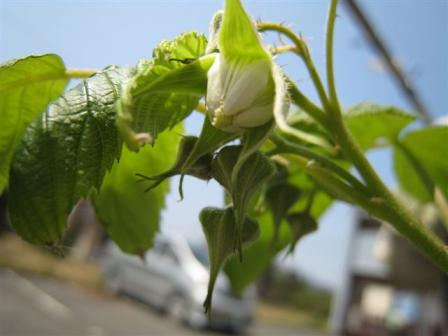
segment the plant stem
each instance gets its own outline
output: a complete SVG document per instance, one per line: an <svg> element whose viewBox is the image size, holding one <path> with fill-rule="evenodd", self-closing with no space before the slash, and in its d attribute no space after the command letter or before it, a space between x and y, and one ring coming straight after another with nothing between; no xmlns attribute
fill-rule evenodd
<svg viewBox="0 0 448 336"><path fill-rule="evenodd" d="M301 108L314 119L318 122L325 126L327 125L327 119L326 115L324 111L305 96L289 78L286 78L287 83L288 87L288 92L292 101Z"/></svg>
<svg viewBox="0 0 448 336"><path fill-rule="evenodd" d="M332 0L330 5L327 23L326 40L326 50L327 60L326 64L327 70L327 76L328 88L329 92L330 104L339 107L339 102L337 97L334 72L333 65L333 45L334 33L335 21L337 14L336 12L338 0Z"/></svg>
<svg viewBox="0 0 448 336"><path fill-rule="evenodd" d="M65 72L66 76L69 78L87 78L97 73L98 71L99 70L91 69L67 69Z"/></svg>
<svg viewBox="0 0 448 336"><path fill-rule="evenodd" d="M331 133L335 140L340 146L345 157L351 161L365 181L367 185L374 193L376 197L372 198L377 204L377 210L382 210L376 215L380 218L389 222L396 230L410 241L414 246L420 250L431 260L443 270L448 273L448 248L425 226L414 218L396 199L388 189L372 167L349 132L344 122L339 104L337 100L333 69L333 36L334 28L333 28L336 12L337 0L332 0L330 7L329 18L329 27L327 30L327 49L326 53L327 61L327 70L332 72L327 74L328 82L330 93L330 108L326 107L327 114L330 119Z"/></svg>
<svg viewBox="0 0 448 336"><path fill-rule="evenodd" d="M306 158L314 161L324 167L330 169L334 173L347 182L354 188L368 197L370 194L369 190L358 180L346 170L340 166L332 160L320 154L315 152L304 146L299 145L291 143L284 139L274 133L270 136L271 141L275 143L279 147L272 152L277 153L286 153L295 154Z"/></svg>
<svg viewBox="0 0 448 336"><path fill-rule="evenodd" d="M316 88L319 97L324 108L327 109L329 105L328 99L323 85L319 75L313 62L308 49L305 42L296 35L293 31L286 27L279 24L267 22L262 22L257 24L257 27L260 32L267 31L275 31L288 37L293 43L296 47L298 51L298 55L302 58L309 72L311 78Z"/></svg>

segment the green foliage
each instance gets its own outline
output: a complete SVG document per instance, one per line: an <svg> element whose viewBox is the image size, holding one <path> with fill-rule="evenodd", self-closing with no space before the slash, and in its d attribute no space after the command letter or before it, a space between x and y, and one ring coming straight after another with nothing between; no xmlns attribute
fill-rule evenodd
<svg viewBox="0 0 448 336"><path fill-rule="evenodd" d="M137 150L142 144L154 142L160 132L166 129L171 128L188 116L195 108L201 96L205 94L207 83L207 71L212 64L215 56L210 55L197 59L204 55L207 42L205 37L196 33L184 33L172 41L163 41L154 49L152 61L143 61L137 67L137 71L130 81L124 86L120 105L118 123L121 135L130 149Z"/></svg>
<svg viewBox="0 0 448 336"><path fill-rule="evenodd" d="M347 110L344 116L345 121L351 133L363 150L367 150L385 144L392 145L399 134L399 133L416 118L412 115L404 112L396 107L390 106L384 106L368 103L362 103Z"/></svg>
<svg viewBox="0 0 448 336"><path fill-rule="evenodd" d="M37 56L30 56L17 60L13 60L0 65L0 118L1 122L0 137L0 194L8 181L9 172L11 161L17 146L21 139L27 126L38 117L38 115L44 111L49 102L60 96L68 82L64 64L60 57L54 54L48 54Z"/></svg>
<svg viewBox="0 0 448 336"><path fill-rule="evenodd" d="M264 155L257 151L252 153L241 161L241 157L245 155L244 146L226 146L218 153L212 163L212 173L215 178L231 195L234 209L237 229L236 233L237 235L236 246L241 254L242 225L251 199L255 193L262 185L266 181L275 173L275 166ZM240 161L244 163L239 166Z"/></svg>
<svg viewBox="0 0 448 336"><path fill-rule="evenodd" d="M50 105L40 118L47 105L62 93L70 73L57 55L32 56L0 65L0 192L10 181L9 211L13 227L25 240L44 245L58 243L64 235L67 215L80 198L92 197L99 218L112 238L126 253L139 254L150 248L159 226L160 215L168 188L166 177L189 174L202 179L215 178L228 192L230 205L225 209L207 208L200 213L200 220L208 243L211 265L209 287L204 306L209 311L215 282L223 264L235 292L241 292L271 264L274 257L289 244L291 252L299 240L317 229L319 217L333 201L328 194L358 206L390 223L444 270L448 271L448 254L445 245L428 229L415 220L399 203L376 174L362 152L379 146L394 145L396 173L403 189L422 201L431 201L436 187L448 197L448 127L434 127L410 132L400 139L400 133L415 118L396 108L364 103L342 112L337 99L332 63L332 35L336 12L336 1L332 1L328 20L327 61L328 95L316 70L305 42L285 26L265 23L263 30L274 30L285 35L293 42L296 52L304 61L322 104L322 108L310 101L273 61L264 47L252 21L239 0L227 0L224 13L219 11L212 20L210 43L198 33L185 33L171 41L163 41L155 48L152 60L142 60L133 70L110 67L79 84ZM167 130L177 126L195 109L208 112L200 136L181 136ZM288 117L291 102L304 110ZM150 181L149 185L137 181L137 176ZM132 152L149 143L155 145L143 147L138 155ZM205 107L197 104L205 96ZM232 140L240 142L222 147ZM359 174L351 174L350 166ZM242 261L242 247L246 248ZM123 140L129 149L123 149Z"/></svg>
<svg viewBox="0 0 448 336"><path fill-rule="evenodd" d="M159 228L160 214L165 205L165 196L169 189L168 182L164 182L155 189L144 192L146 187L141 183L136 183L136 173L148 175L155 175L168 168L176 158L177 146L181 137L175 133L181 131L181 127L177 127L174 132L162 132L155 147L146 146L142 148L138 154L124 148L119 162L115 162L111 170L105 177L99 193L94 198L94 204L98 218L104 226L108 234L124 252L141 255L148 249L152 247L153 239Z"/></svg>
<svg viewBox="0 0 448 336"><path fill-rule="evenodd" d="M199 138L192 136L184 136L180 142L178 147L176 159L170 168L159 174L154 176L147 176L143 174L136 174L143 179L142 180L152 181L145 191L149 191L156 187L165 180L170 177L181 174L188 174L204 180L209 180L211 177L211 168L212 154L209 152L205 152L199 157L185 170L185 164L196 146Z"/></svg>
<svg viewBox="0 0 448 336"><path fill-rule="evenodd" d="M79 84L49 106L48 110L37 121L30 125L15 155L12 165L10 183L10 198L9 211L13 228L25 239L37 244L48 244L60 241L65 231L67 215L79 199L87 196L92 189L98 189L106 172L120 155L121 143L115 125L115 112L114 105L119 95L121 83L128 78L130 70L110 67Z"/></svg>
<svg viewBox="0 0 448 336"><path fill-rule="evenodd" d="M293 242L294 230L300 229L292 227L288 224L288 213L304 212L310 204L310 198L313 197L309 213L314 218L319 218L328 208L332 204L332 199L326 194L320 191L315 194L315 183L304 172L297 168L291 169L284 176L284 168L279 168L277 175L273 178L272 183L287 183L301 190L301 195L297 202L285 213L279 226L275 226L273 220L273 215L267 211L260 211L256 208L249 211L259 222L260 230L260 237L257 241L244 251L244 257L242 261L235 257L230 258L224 266L224 270L230 281L232 288L236 293L240 293L255 280L262 275L265 269L272 263L275 256L287 246ZM291 196L285 195L286 199Z"/></svg>
<svg viewBox="0 0 448 336"><path fill-rule="evenodd" d="M434 196L434 189L437 185L447 198L448 196L448 127L444 126L436 126L407 133L402 139L396 142L394 153L394 158L395 170L399 182L402 189L423 202L427 202L432 200Z"/></svg>
<svg viewBox="0 0 448 336"><path fill-rule="evenodd" d="M209 207L202 210L199 217L208 245L210 265L210 277L207 296L204 302L204 307L206 312L210 310L214 285L220 269L223 264L235 251L235 238L239 229L236 224L234 214L234 210L230 207L223 209ZM246 247L257 239L259 234L259 230L257 222L247 217L246 217L243 223L241 231L241 236L242 246Z"/></svg>
<svg viewBox="0 0 448 336"><path fill-rule="evenodd" d="M266 202L272 215L272 219L274 227L274 234L273 243L275 244L278 238L278 232L283 219L285 218L289 210L299 199L301 194L301 190L295 186L291 184L286 182L282 182L271 186L266 190L265 197Z"/></svg>

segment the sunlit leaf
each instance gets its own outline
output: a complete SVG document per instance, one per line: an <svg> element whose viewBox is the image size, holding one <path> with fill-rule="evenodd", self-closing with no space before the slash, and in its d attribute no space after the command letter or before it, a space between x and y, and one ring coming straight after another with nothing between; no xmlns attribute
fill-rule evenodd
<svg viewBox="0 0 448 336"><path fill-rule="evenodd" d="M80 198L87 196L92 189L99 188L106 172L120 155L121 144L115 124L116 118L115 103L118 98L121 83L128 78L129 70L110 67L88 79L83 81L49 106L48 110L35 122L29 126L13 160L10 181L9 209L12 226L23 238L32 242L42 244L57 242L63 237L66 225L66 217Z"/></svg>
<svg viewBox="0 0 448 336"><path fill-rule="evenodd" d="M27 126L39 116L46 108L49 102L61 95L68 81L65 71L65 67L63 62L59 56L52 54L37 56L29 56L25 58L10 61L0 65L0 119L1 123L0 132L0 195L8 181L9 171L12 157L20 140L24 133Z"/></svg>
<svg viewBox="0 0 448 336"><path fill-rule="evenodd" d="M135 175L138 172L149 176L157 174L169 167L175 159L178 145L181 138L177 133L167 131L162 133L154 147L146 146L141 149L138 154L124 148L119 162L115 162L111 170L105 177L99 193L94 198L94 203L98 219L104 226L108 234L121 249L128 253L140 255L152 246L154 237L159 228L160 214L165 204L165 197L168 191L168 182L164 182L156 188L144 193L146 186L138 182ZM175 131L182 131L177 127Z"/></svg>
<svg viewBox="0 0 448 336"><path fill-rule="evenodd" d="M215 55L211 54L203 57L207 42L205 37L196 33L185 33L171 41L163 41L155 49L153 53L154 58L139 65L136 73L124 88L120 103L118 125L123 138L130 149L137 150L142 144L154 142L160 132L168 128L172 128L190 114L199 102L200 97L205 95L207 84L207 72L214 60Z"/></svg>
<svg viewBox="0 0 448 336"><path fill-rule="evenodd" d="M434 189L437 185L446 197L448 197L448 127L444 126L436 126L414 131L406 134L396 145L394 149L394 160L395 172L401 187L408 193L421 201L432 201L434 194Z"/></svg>

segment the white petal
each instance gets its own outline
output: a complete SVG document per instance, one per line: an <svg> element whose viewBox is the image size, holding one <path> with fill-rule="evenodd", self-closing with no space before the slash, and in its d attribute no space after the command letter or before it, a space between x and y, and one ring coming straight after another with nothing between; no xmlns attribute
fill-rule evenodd
<svg viewBox="0 0 448 336"><path fill-rule="evenodd" d="M241 64L235 63L234 65L226 64L223 60L221 69L222 73L222 80L225 76L224 99L224 113L228 115L234 115L251 106L255 99L265 90L269 77L271 74L271 61L266 59L262 59L249 64Z"/></svg>
<svg viewBox="0 0 448 336"><path fill-rule="evenodd" d="M223 99L223 91L221 75L221 58L219 54L215 60L213 64L209 70L207 74L208 79L207 84L206 104L208 112L212 114L215 110L219 108L222 103Z"/></svg>
<svg viewBox="0 0 448 336"><path fill-rule="evenodd" d="M266 105L260 106L255 106L250 108L245 111L234 117L233 121L233 125L244 128L256 127L264 124L270 120L273 116L273 104Z"/></svg>

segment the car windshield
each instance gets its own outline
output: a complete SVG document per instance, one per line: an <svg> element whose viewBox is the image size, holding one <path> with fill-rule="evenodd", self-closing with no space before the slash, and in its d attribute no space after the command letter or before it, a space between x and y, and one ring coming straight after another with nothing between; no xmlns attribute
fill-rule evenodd
<svg viewBox="0 0 448 336"><path fill-rule="evenodd" d="M208 252L205 246L203 245L191 245L191 249L194 255L198 261L206 267L209 268L209 263Z"/></svg>

